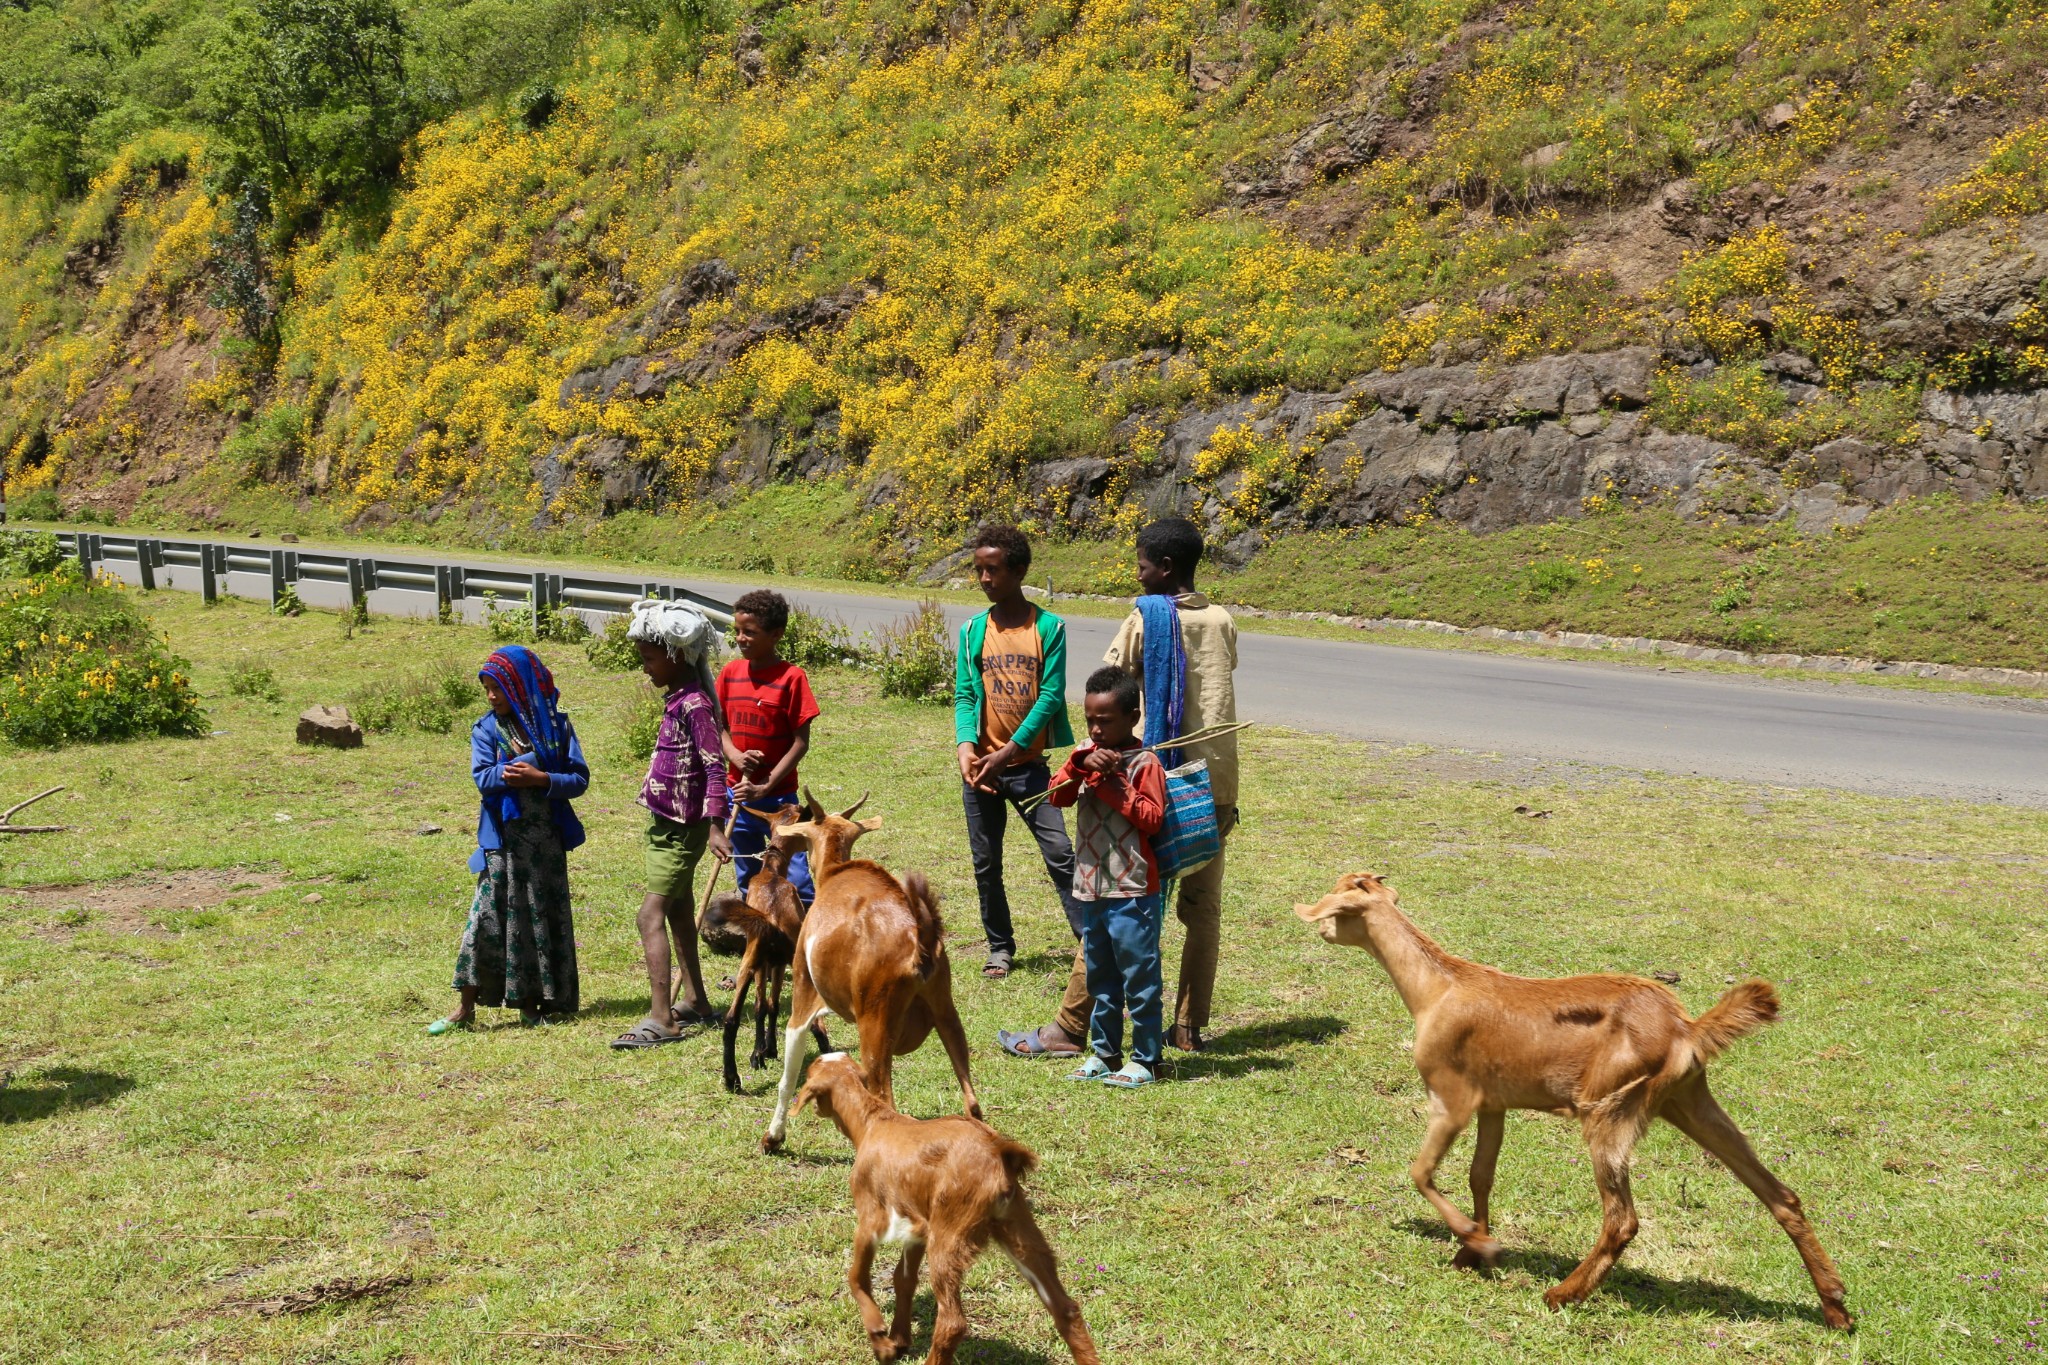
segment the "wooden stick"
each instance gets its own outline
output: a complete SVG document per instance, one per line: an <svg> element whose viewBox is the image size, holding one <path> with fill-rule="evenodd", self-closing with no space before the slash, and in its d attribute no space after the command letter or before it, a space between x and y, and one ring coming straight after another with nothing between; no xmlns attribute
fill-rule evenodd
<svg viewBox="0 0 2048 1365"><path fill-rule="evenodd" d="M1234 734L1251 727L1252 722L1212 725L1161 743L1141 746L1145 750L1173 749L1212 741ZM1028 812L1047 799L1053 792L1074 785L1077 779L1070 779L1050 785L1046 791L1019 802L1018 807L1021 812Z"/></svg>
<svg viewBox="0 0 2048 1365"><path fill-rule="evenodd" d="M17 804L0 814L0 834L26 834L60 832L68 828L62 825L16 826L10 823L13 815L43 799L66 789L58 784Z"/></svg>

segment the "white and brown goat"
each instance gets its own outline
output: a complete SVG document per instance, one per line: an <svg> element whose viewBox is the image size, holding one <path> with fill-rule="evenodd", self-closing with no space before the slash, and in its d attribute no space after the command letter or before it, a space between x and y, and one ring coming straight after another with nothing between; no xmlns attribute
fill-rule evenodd
<svg viewBox="0 0 2048 1365"><path fill-rule="evenodd" d="M775 1032L787 975L806 910L786 872L803 841L783 838L782 831L802 816L793 806L769 812L751 811L768 822L768 838L744 895L728 893L710 900L698 922L699 936L714 954L742 958L734 979L734 994L723 1024L724 1085L730 1093L741 1093L741 1083L736 1061L736 1039L749 985L755 990L755 1038L749 1066L757 1070L776 1058ZM822 1053L832 1048L821 1024L814 1022L811 1031Z"/></svg>
<svg viewBox="0 0 2048 1365"><path fill-rule="evenodd" d="M1385 967L1415 1022L1414 1060L1429 1094L1431 1124L1409 1175L1462 1243L1452 1262L1463 1269L1493 1264L1502 1250L1488 1230L1489 1201L1507 1109L1535 1109L1579 1120L1603 1206L1603 1231L1591 1254L1544 1296L1552 1308L1583 1300L1600 1284L1637 1231L1629 1169L1632 1149L1653 1118L1665 1119L1717 1158L1762 1201L1793 1242L1820 1296L1823 1318L1832 1328L1851 1328L1842 1281L1803 1214L1799 1198L1773 1176L1708 1090L1705 1065L1739 1038L1776 1020L1779 1005L1772 985L1757 979L1736 985L1698 1019L1688 1018L1675 994L1656 982L1612 973L1557 979L1525 979L1451 956L1406 918L1391 887L1369 873L1342 877L1328 896L1295 909L1328 943L1365 948ZM1437 1189L1434 1176L1442 1157L1476 1113L1479 1133L1470 1175L1475 1215L1468 1219Z"/></svg>
<svg viewBox="0 0 2048 1365"><path fill-rule="evenodd" d="M862 1068L868 1088L893 1109L892 1058L912 1052L936 1030L962 1089L964 1112L978 1118L982 1113L970 1079L967 1038L952 998L950 968L936 898L922 874L911 873L899 880L876 862L848 858L854 840L881 826L879 817L857 822L852 817L867 797L837 815L829 814L805 791L809 819L782 827L781 837L806 839L816 894L798 940L792 972L792 1006L784 1036L784 1067L775 1110L761 1144L764 1151L776 1151L785 1139L788 1109L802 1061L802 1033L828 1011L853 1024L858 1034Z"/></svg>
<svg viewBox="0 0 2048 1365"><path fill-rule="evenodd" d="M937 1311L929 1357L930 1365L949 1365L968 1330L960 1295L966 1272L992 1239L1009 1256L1048 1311L1078 1365L1097 1365L1098 1355L1080 1309L1059 1280L1055 1256L1036 1222L1021 1180L1037 1164L1034 1153L977 1119L960 1117L920 1120L902 1116L865 1086L860 1069L836 1052L814 1062L796 1104L811 1103L840 1129L857 1151L851 1179L857 1222L848 1281L877 1359L891 1362L911 1346L911 1311L923 1259L929 1254ZM894 1320L887 1328L873 1292L871 1271L878 1243L901 1242L904 1248L894 1274Z"/></svg>

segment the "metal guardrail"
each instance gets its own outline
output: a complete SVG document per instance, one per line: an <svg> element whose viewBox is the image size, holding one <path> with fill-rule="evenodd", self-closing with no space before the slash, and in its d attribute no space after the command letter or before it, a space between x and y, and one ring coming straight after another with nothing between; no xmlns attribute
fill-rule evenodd
<svg viewBox="0 0 2048 1365"><path fill-rule="evenodd" d="M398 559L221 543L63 531L55 533L65 555L78 560L87 574L99 569L142 588L198 591L209 604L224 594L269 601L274 607L291 591L309 604L380 614L479 620L492 610L545 608L575 612L593 626L596 619L623 614L641 597L689 601L722 626L731 626L731 605L676 584L649 580L522 570L509 567Z"/></svg>

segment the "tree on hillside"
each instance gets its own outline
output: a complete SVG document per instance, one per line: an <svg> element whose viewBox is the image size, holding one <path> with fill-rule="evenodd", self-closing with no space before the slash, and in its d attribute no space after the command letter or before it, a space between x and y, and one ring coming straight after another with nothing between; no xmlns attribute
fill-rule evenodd
<svg viewBox="0 0 2048 1365"><path fill-rule="evenodd" d="M218 185L263 184L288 233L325 208L357 205L396 177L404 142L417 126L417 110L407 86L405 26L393 0L257 0L255 7L234 13L206 50L202 106L219 139Z"/></svg>

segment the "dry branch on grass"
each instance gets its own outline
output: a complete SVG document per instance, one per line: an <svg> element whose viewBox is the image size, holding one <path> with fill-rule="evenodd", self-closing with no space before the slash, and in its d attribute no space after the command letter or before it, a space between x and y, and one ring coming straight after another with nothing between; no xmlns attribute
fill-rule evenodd
<svg viewBox="0 0 2048 1365"><path fill-rule="evenodd" d="M17 826L11 824L12 817L21 810L65 789L59 784L16 804L0 814L0 834L28 834L62 832L69 827L61 825Z"/></svg>
<svg viewBox="0 0 2048 1365"><path fill-rule="evenodd" d="M361 1277L344 1276L302 1289L267 1298L226 1300L221 1306L222 1310L254 1314L266 1317L307 1314L324 1307L386 1295L413 1284L413 1277L410 1273L399 1272L381 1276Z"/></svg>

